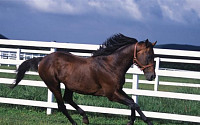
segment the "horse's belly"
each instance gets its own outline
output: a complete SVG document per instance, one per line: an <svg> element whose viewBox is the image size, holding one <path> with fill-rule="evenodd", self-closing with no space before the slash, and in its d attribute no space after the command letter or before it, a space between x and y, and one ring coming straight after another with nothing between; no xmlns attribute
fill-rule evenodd
<svg viewBox="0 0 200 125"><path fill-rule="evenodd" d="M101 87L93 83L85 83L87 84L80 82L79 83L73 82L75 83L68 84L66 85L68 89L69 89L74 92L76 92L82 94L94 94L98 92L101 88Z"/></svg>

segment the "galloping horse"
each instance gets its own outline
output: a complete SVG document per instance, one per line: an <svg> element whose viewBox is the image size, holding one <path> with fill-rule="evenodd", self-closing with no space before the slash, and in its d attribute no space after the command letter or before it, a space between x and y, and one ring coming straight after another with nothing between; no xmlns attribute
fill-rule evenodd
<svg viewBox="0 0 200 125"><path fill-rule="evenodd" d="M135 110L140 114L141 119L149 125L153 125L152 124L149 119L144 115L139 106L135 103L133 99L126 94L122 89L125 82L125 74L132 64L136 64L144 73L147 80L153 80L155 77L154 57L154 53L153 48L156 42L152 43L147 40L139 42L135 38L130 38L121 34L116 34L111 37L106 41L102 44L98 50L94 51L92 56L87 58L75 56L67 52L55 52L48 55L44 57L35 58L24 61L18 68L15 83L10 87L13 88L24 78L25 72L32 68L39 72L41 78L52 92L56 99L58 105L58 109L64 114L73 125L77 125L77 124L68 113L66 108L64 102L68 103L78 111L83 118L83 123L89 124L88 118L84 110L83 110L72 100L73 92L75 92L82 94L92 95L99 96L103 96L107 97L111 101L118 102L125 105L130 106L131 110L131 118L127 125L133 125L136 118L135 114ZM62 98L60 83L63 83L65 86L65 90L64 95Z"/></svg>

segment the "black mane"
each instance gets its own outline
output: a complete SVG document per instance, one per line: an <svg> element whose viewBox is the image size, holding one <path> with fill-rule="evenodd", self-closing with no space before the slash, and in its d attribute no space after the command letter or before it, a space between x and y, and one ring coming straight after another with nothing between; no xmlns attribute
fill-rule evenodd
<svg viewBox="0 0 200 125"><path fill-rule="evenodd" d="M103 56L101 55L106 56L112 54L113 52L121 47L129 44L133 44L138 42L135 38L131 38L123 35L124 34L117 34L115 35L114 35L106 40L100 47L99 49L93 52L93 57L99 56Z"/></svg>

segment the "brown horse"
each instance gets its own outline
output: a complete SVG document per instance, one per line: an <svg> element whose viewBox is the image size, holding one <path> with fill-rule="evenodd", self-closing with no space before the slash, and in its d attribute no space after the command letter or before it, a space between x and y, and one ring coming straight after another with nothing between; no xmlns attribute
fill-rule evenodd
<svg viewBox="0 0 200 125"><path fill-rule="evenodd" d="M66 52L55 52L48 55L44 57L35 58L28 60L24 61L19 67L17 71L16 79L15 84L10 87L13 88L24 78L25 72L32 68L38 70L40 76L47 86L52 92L57 100L58 108L68 119L73 125L77 125L76 123L69 114L63 102L67 102L77 110L83 118L83 122L87 124L89 123L88 117L87 117L85 112L73 101L72 97L74 92L91 95L100 96L105 96L111 101L118 102L131 107L131 118L127 125L133 125L136 118L135 114L135 110L138 112L144 122L145 122L149 125L153 125L145 115L144 115L139 106L135 103L133 99L128 96L122 89L125 82L125 75L127 71L133 63L138 65L138 67L142 69L147 80L152 80L155 78L154 55L153 48L156 43L151 43L147 40L139 42L136 39L127 37L121 34L118 34L113 36L103 43L99 49L93 52L93 56L87 58L81 57L76 56ZM65 92L63 98L61 92L60 83L63 83L65 86Z"/></svg>

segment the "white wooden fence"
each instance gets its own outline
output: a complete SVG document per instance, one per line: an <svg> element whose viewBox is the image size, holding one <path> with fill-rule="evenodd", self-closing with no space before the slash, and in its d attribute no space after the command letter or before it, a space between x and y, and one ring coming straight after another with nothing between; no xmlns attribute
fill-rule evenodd
<svg viewBox="0 0 200 125"><path fill-rule="evenodd" d="M200 87L200 84L188 83L169 82L159 81L159 77L162 76L175 77L195 79L200 80L200 72L193 71L171 70L163 70L159 68L160 62L172 62L181 63L200 64L200 60L179 59L165 58L155 57L156 65L156 77L155 81L139 80L139 74L144 74L136 67L130 68L127 73L132 74L134 79L126 79L126 82L132 82L132 89L124 88L124 91L128 94L133 95L134 100L138 101L135 95L169 98L180 99L187 100L200 101L200 95L194 94L179 93L158 91L158 86L161 85L177 86L192 87ZM45 42L33 41L11 40L0 40L0 45L6 45L30 47L41 47L50 48L47 50L38 50L6 48L0 48L0 64L17 65L22 64L23 60L28 59L34 57L43 56L50 53L54 52L58 48L68 49L87 50L95 50L99 48L99 45L79 44L67 43ZM53 97L52 93L48 90L48 97L47 102L43 101L35 101L31 100L19 99L0 97L0 103L14 104L21 105L26 105L30 106L43 107L47 108L47 114L51 114L51 108L57 108L57 104L52 101L52 97ZM157 112L143 111L147 116L153 118L166 119L183 121L200 123L200 116L194 116L175 114ZM80 107L89 112L94 112L114 114L130 115L131 111L126 109L121 109L101 107L89 106L84 105L80 105ZM154 49L155 54L161 55L165 55L191 57L200 57L200 52L192 51L175 50L163 49L158 49ZM22 80L19 85L35 86L40 87L46 87L42 81ZM154 90L144 90L138 89L138 83L150 84L154 84ZM0 84L12 84L15 79L0 78ZM91 53L86 53L74 52L72 53L81 56L91 56ZM13 70L0 69L0 72L7 73L15 73L15 71ZM39 73L34 72L29 72L26 74L37 75ZM68 109L74 110L70 105L66 104ZM63 88L65 86L60 86Z"/></svg>

